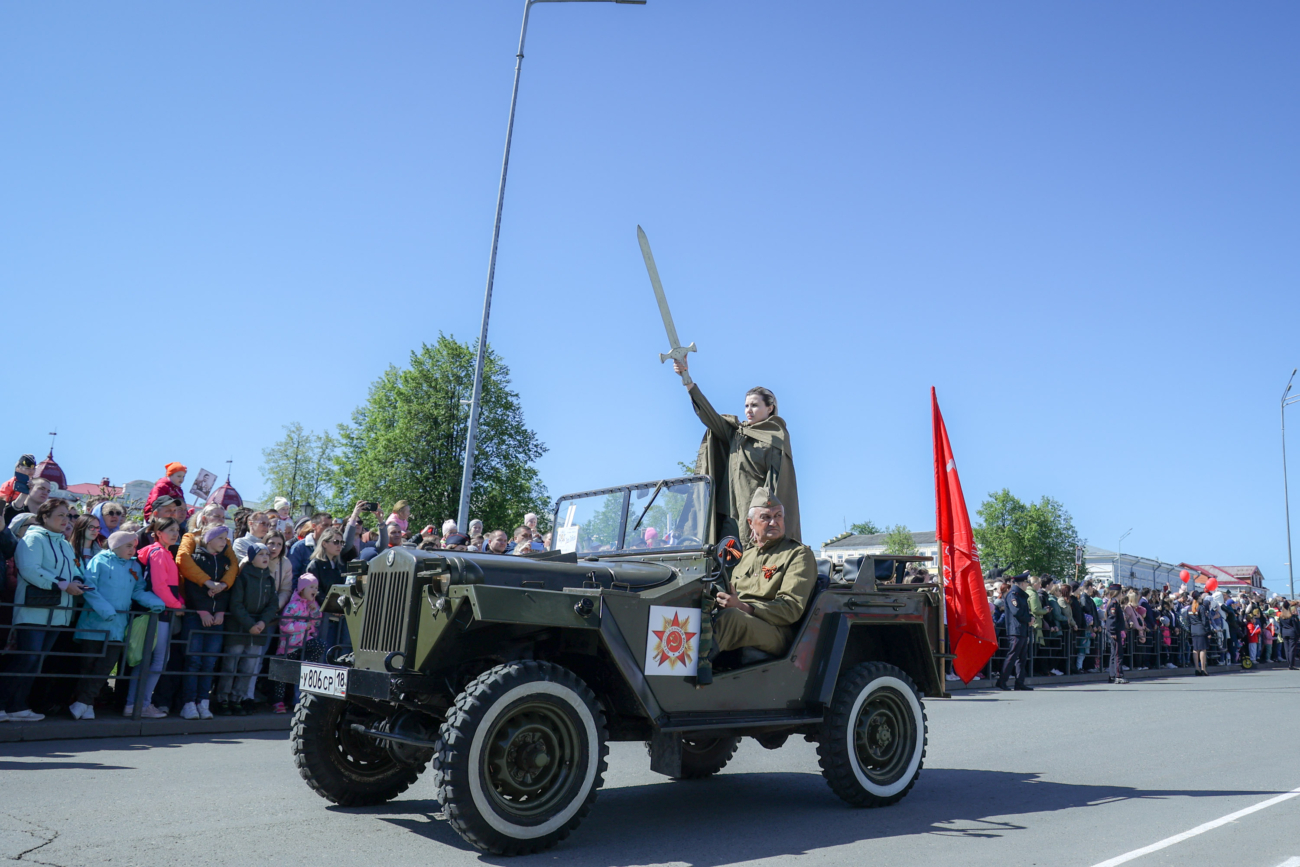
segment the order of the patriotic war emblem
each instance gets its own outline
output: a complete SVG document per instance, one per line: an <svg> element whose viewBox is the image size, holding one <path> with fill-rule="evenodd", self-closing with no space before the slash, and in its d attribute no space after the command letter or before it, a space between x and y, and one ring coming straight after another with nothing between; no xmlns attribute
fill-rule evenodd
<svg viewBox="0 0 1300 867"><path fill-rule="evenodd" d="M645 670L646 674L660 674L686 676L696 673L698 661L700 610L696 608L678 608L670 606L652 606L649 618Z"/></svg>

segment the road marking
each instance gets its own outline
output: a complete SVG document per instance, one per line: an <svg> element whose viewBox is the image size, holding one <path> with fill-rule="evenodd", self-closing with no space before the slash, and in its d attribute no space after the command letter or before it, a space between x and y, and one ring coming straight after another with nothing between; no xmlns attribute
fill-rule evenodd
<svg viewBox="0 0 1300 867"><path fill-rule="evenodd" d="M1294 856L1277 866L1280 867L1300 867L1300 856Z"/></svg>
<svg viewBox="0 0 1300 867"><path fill-rule="evenodd" d="M1150 853L1158 851L1232 822L1251 814L1291 799L1300 796L1300 787L1259 803L1195 827L1189 830L1172 836L1146 846L1093 865L1093 867L1115 867ZM1300 867L1300 858L1293 858L1278 867Z"/></svg>

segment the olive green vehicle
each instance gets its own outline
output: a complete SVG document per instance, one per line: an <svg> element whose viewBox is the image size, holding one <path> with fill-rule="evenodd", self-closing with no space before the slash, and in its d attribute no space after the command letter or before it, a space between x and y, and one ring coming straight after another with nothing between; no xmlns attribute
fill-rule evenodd
<svg viewBox="0 0 1300 867"><path fill-rule="evenodd" d="M712 494L707 476L688 476L561 497L554 516L554 550L518 556L393 548L358 566L352 583L333 587L326 607L345 616L354 649L332 648L324 665L275 659L271 677L302 686L293 722L292 751L304 780L323 797L344 806L376 805L400 795L430 764L446 818L468 843L499 855L543 850L568 836L588 813L601 785L610 741L646 742L651 769L680 781L706 777L724 768L745 736L772 750L795 734L817 743L822 772L833 791L853 807L885 806L903 798L918 778L927 746L923 696L943 697L940 590L935 585L894 583L905 557L861 558L838 568L819 560L819 580L786 654L775 658L747 649L711 657L707 612L727 573L712 528Z"/></svg>

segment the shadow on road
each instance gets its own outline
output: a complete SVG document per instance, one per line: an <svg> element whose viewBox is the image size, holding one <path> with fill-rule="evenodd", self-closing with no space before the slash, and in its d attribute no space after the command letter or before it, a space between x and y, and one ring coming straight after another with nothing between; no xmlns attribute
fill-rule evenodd
<svg viewBox="0 0 1300 867"><path fill-rule="evenodd" d="M61 770L135 770L135 767L110 765L94 762L74 762L40 761L20 762L0 761L0 771L38 771Z"/></svg>
<svg viewBox="0 0 1300 867"><path fill-rule="evenodd" d="M264 740L285 741L285 732L254 732L222 733L218 735L151 735L139 737L101 738L14 742L0 743L0 756L22 758L56 759L87 753L100 753L108 751L140 751L154 749L171 749L194 744L231 745L237 746L252 740ZM52 769L58 766L53 763L41 763L31 766L37 769Z"/></svg>
<svg viewBox="0 0 1300 867"><path fill-rule="evenodd" d="M820 775L801 773L724 774L708 780L678 783L668 782L602 790L591 813L573 837L543 857L553 859L559 852L568 867L607 867L681 861L696 867L712 867L755 859L792 855L871 839L930 834L978 840L1005 836L1026 829L1016 816L1093 806L1122 800L1274 795L1278 792L1247 790L1152 790L1127 787L1064 784L1043 780L1036 773L957 769L926 769L911 794L896 806L874 810L854 810L831 794ZM436 842L473 852L437 814L441 807L433 800L396 801L381 807L345 811L370 814ZM530 859L483 857L488 863L517 864Z"/></svg>

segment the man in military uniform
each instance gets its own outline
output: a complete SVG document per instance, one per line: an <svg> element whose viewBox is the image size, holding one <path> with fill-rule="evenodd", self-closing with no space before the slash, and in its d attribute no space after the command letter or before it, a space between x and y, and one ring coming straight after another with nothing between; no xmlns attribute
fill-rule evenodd
<svg viewBox="0 0 1300 867"><path fill-rule="evenodd" d="M715 646L720 651L752 646L771 655L783 655L793 637L792 625L800 619L816 582L817 572L815 556L809 548L786 535L783 505L769 489L760 486L751 500L747 520L754 543L743 554L731 577L731 592L718 593L713 631Z"/></svg>
<svg viewBox="0 0 1300 867"><path fill-rule="evenodd" d="M1028 661L1029 643L1032 639L1030 598L1024 589L1030 574L1026 571L1011 578L1012 585L1005 598L1005 624L1010 643L996 686L1001 690L1008 690L1007 681L1014 667L1015 673L1015 690L1032 691L1024 682Z"/></svg>

